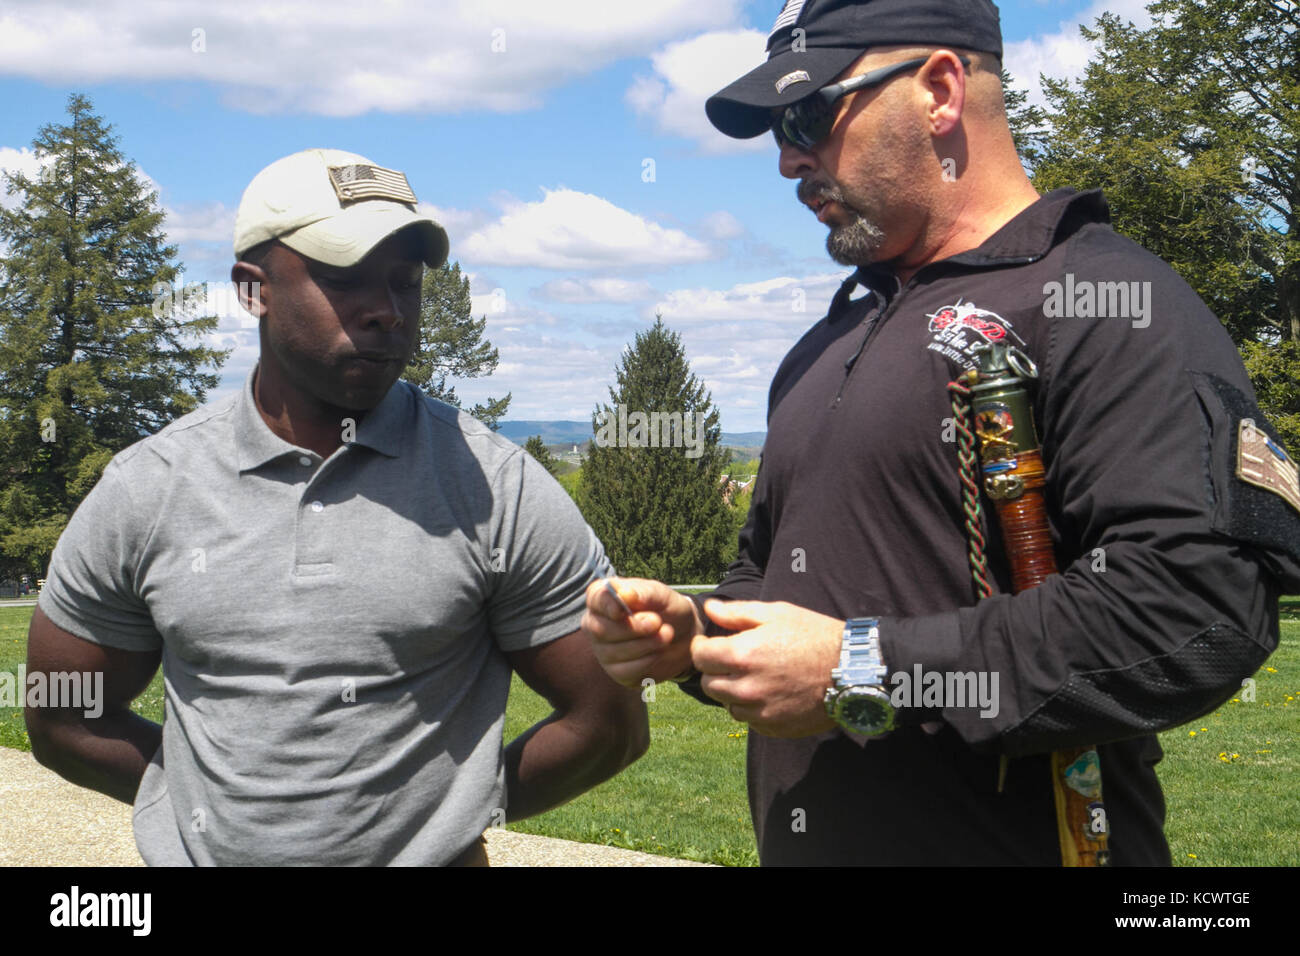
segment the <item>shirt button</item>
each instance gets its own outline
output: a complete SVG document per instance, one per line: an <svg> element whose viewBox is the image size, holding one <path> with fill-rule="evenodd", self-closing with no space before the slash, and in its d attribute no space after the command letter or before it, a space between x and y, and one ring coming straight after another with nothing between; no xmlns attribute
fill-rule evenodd
<svg viewBox="0 0 1300 956"><path fill-rule="evenodd" d="M309 466L312 464L312 460L309 456L305 456L305 455L300 457L299 461L302 466Z"/></svg>
<svg viewBox="0 0 1300 956"><path fill-rule="evenodd" d="M318 501L313 501L310 505L311 511L318 513L323 511L324 506L322 502Z"/></svg>

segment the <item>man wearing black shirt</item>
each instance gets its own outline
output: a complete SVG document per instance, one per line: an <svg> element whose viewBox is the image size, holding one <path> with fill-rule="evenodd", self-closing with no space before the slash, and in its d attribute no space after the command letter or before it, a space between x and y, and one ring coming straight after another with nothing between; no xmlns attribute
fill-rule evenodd
<svg viewBox="0 0 1300 956"><path fill-rule="evenodd" d="M1111 231L1101 194L1061 190L1040 198L1019 164L1001 101L999 15L988 0L788 0L769 39L769 61L709 99L708 116L722 132L741 138L776 132L782 175L799 181L798 196L829 228L828 252L857 270L778 370L770 391L768 440L738 560L708 602L685 599L656 581L614 581L630 615L599 584L590 587L584 625L606 670L619 682L678 679L749 724L749 795L762 863L771 864L1057 864L1061 861L1048 759L1053 750L1097 742L1113 864L1169 864L1155 732L1189 721L1223 703L1278 645L1278 589L1300 587L1300 479L1261 413L1232 341L1204 304L1163 262ZM994 596L975 602L948 386L990 342L1013 346L1039 367L1032 407L1047 468L1046 504L1060 575L1014 595L995 526L985 524ZM853 720L835 701L872 696L889 706ZM953 698L954 676L970 676L969 697ZM935 697L915 689L933 674L941 684Z"/></svg>

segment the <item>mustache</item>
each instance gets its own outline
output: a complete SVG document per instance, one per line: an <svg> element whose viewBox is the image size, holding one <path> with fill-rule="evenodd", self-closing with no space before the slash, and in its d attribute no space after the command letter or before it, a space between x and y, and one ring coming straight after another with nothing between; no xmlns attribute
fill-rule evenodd
<svg viewBox="0 0 1300 956"><path fill-rule="evenodd" d="M808 204L816 200L834 201L843 205L844 199L841 189L837 186L827 183L806 179L800 181L796 189L798 199L803 203Z"/></svg>

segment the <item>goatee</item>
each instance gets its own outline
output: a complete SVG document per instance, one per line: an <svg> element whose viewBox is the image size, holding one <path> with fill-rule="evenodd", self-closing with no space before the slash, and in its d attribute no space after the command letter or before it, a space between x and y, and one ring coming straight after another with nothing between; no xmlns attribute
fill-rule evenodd
<svg viewBox="0 0 1300 956"><path fill-rule="evenodd" d="M836 202L853 215L853 221L843 226L831 226L826 245L828 253L834 261L847 266L864 266L873 262L886 237L882 230L845 200L842 190L837 186L804 180L797 186L797 197L807 204L817 199Z"/></svg>
<svg viewBox="0 0 1300 956"><path fill-rule="evenodd" d="M867 265L875 261L876 255L884 243L886 236L876 225L854 211L854 221L847 225L832 228L827 238L826 247L831 258L842 265L858 267Z"/></svg>

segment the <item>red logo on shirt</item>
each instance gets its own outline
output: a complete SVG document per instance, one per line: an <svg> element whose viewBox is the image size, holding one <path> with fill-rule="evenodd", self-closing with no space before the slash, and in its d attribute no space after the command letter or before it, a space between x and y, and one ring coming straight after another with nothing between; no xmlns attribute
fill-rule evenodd
<svg viewBox="0 0 1300 956"><path fill-rule="evenodd" d="M1010 323L997 314L959 299L954 305L943 307L928 315L931 340L927 347L964 366L970 366L975 348L986 343L1007 341L1023 345L1024 343L1011 327Z"/></svg>
<svg viewBox="0 0 1300 956"><path fill-rule="evenodd" d="M954 324L973 329L990 342L1003 340L1007 334L1007 328L1003 319L996 314L959 301L956 305L945 307L930 315L930 331L944 331Z"/></svg>

